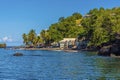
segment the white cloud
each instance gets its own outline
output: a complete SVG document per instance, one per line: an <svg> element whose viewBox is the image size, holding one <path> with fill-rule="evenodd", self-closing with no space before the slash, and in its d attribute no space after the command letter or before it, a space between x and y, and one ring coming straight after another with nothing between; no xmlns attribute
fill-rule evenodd
<svg viewBox="0 0 120 80"><path fill-rule="evenodd" d="M3 37L2 39L5 43L8 39L8 37Z"/></svg>
<svg viewBox="0 0 120 80"><path fill-rule="evenodd" d="M3 42L13 42L13 39L9 37L6 36L1 39Z"/></svg>
<svg viewBox="0 0 120 80"><path fill-rule="evenodd" d="M1 42L2 42L1 38L0 41Z"/></svg>

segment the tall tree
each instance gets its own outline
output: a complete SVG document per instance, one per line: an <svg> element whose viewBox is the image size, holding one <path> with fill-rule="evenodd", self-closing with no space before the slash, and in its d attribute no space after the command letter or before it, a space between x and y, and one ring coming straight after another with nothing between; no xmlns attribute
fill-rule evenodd
<svg viewBox="0 0 120 80"><path fill-rule="evenodd" d="M31 32L28 33L28 40L30 44L34 45L34 42L37 36L36 35L35 29L34 31L33 29L29 31Z"/></svg>
<svg viewBox="0 0 120 80"><path fill-rule="evenodd" d="M41 38L42 38L44 43L46 44L50 44L51 38L51 37L48 30L42 30L40 34L41 34Z"/></svg>
<svg viewBox="0 0 120 80"><path fill-rule="evenodd" d="M23 43L26 45L28 45L28 35L24 33L22 36L23 38Z"/></svg>

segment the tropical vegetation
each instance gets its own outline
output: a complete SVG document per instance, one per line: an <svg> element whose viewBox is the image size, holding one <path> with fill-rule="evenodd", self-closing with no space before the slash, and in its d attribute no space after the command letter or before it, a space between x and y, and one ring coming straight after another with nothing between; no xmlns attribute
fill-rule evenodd
<svg viewBox="0 0 120 80"><path fill-rule="evenodd" d="M6 43L0 43L0 48L6 48Z"/></svg>
<svg viewBox="0 0 120 80"><path fill-rule="evenodd" d="M87 44L87 46L98 46L102 44L103 43L111 41L115 39L115 34L120 34L120 7L116 7L111 9L105 9L101 7L102 8L98 8L100 9L94 8L94 9L89 11L85 16L83 16L79 13L75 13L70 16L66 17L60 17L56 23L50 25L48 29L46 30L42 30L39 35L36 35L36 34L35 30L29 30L31 31L27 34L24 33L23 36L23 41L25 44L26 45L31 45L36 46L38 44L42 44L49 45L54 42L58 42L64 38L76 38L80 39L84 37L85 39L89 41Z"/></svg>

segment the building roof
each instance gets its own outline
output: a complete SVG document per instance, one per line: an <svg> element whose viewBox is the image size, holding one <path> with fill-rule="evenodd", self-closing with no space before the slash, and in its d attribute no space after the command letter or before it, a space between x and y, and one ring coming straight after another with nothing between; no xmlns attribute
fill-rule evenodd
<svg viewBox="0 0 120 80"><path fill-rule="evenodd" d="M71 41L69 40L74 41L77 39L75 38L62 38L64 39L59 42Z"/></svg>

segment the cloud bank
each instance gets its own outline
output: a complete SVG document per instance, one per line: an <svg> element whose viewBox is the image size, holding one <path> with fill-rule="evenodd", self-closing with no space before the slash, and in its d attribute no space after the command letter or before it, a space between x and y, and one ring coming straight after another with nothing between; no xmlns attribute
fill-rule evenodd
<svg viewBox="0 0 120 80"><path fill-rule="evenodd" d="M2 38L0 40L2 42L13 42L13 39L10 37L6 36Z"/></svg>

